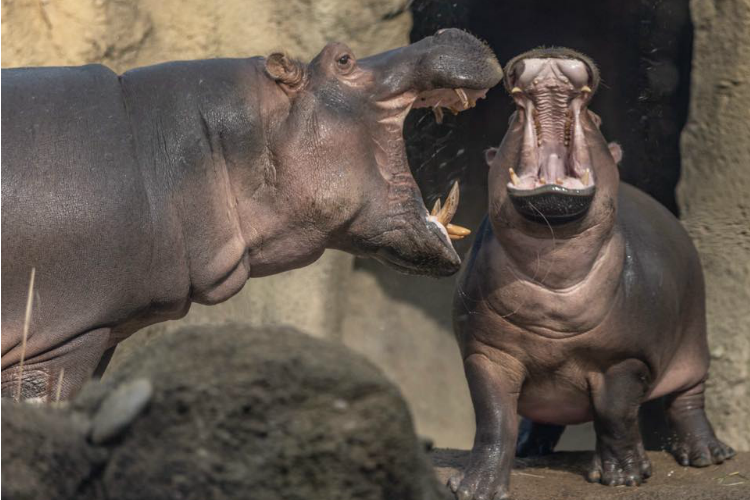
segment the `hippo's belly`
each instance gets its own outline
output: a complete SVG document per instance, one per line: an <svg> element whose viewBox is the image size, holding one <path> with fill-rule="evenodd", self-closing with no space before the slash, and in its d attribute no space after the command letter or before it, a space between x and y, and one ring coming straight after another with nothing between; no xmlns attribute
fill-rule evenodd
<svg viewBox="0 0 750 500"><path fill-rule="evenodd" d="M531 386L525 385L521 392L518 403L518 413L534 422L561 425L571 425L586 422L593 419L593 410L588 392L582 387L564 386L554 382L541 384L535 384Z"/></svg>

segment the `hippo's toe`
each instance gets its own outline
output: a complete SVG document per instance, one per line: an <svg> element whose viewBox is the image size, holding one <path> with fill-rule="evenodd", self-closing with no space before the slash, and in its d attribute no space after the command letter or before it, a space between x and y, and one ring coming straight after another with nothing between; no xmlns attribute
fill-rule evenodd
<svg viewBox="0 0 750 500"><path fill-rule="evenodd" d="M674 441L672 448L672 453L679 464L684 466L705 467L714 464L720 464L736 455L734 449L722 442L714 436L688 435Z"/></svg>
<svg viewBox="0 0 750 500"><path fill-rule="evenodd" d="M457 500L505 500L510 498L508 484L507 480L504 480L499 467L486 467L476 466L479 462L475 462L469 465L465 472L452 476L449 480L447 484Z"/></svg>
<svg viewBox="0 0 750 500"><path fill-rule="evenodd" d="M638 486L647 480L652 474L651 464L642 446L638 446L632 449L626 449L617 454L596 452L587 476L587 481L610 486Z"/></svg>

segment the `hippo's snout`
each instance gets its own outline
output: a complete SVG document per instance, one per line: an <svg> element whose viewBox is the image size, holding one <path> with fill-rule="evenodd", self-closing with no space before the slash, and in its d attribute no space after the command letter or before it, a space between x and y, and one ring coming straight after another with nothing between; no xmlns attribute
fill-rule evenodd
<svg viewBox="0 0 750 500"><path fill-rule="evenodd" d="M451 28L441 30L431 37L425 39L426 45L424 56L420 62L419 71L431 76L431 83L434 87L459 88L478 90L491 88L500 82L503 77L503 71L492 50L483 42L466 32L458 29Z"/></svg>
<svg viewBox="0 0 750 500"><path fill-rule="evenodd" d="M591 98L598 86L599 78L595 64L587 57L570 49L536 49L512 59L506 67L505 84L517 108L499 155L492 151L487 160L500 166L493 158L503 157L502 171L499 176L516 211L525 218L539 223L560 224L580 219L588 213L601 184L609 185L618 155L608 148L599 130L600 118L587 108Z"/></svg>

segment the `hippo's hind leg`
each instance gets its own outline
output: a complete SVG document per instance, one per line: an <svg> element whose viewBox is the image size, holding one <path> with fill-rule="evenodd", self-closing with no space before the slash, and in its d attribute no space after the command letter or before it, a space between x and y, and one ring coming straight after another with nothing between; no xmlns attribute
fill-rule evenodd
<svg viewBox="0 0 750 500"><path fill-rule="evenodd" d="M734 456L736 452L717 438L704 410L704 383L703 381L690 389L667 397L667 415L673 434L671 441L671 452L682 466L692 465L698 468L720 463Z"/></svg>
<svg viewBox="0 0 750 500"><path fill-rule="evenodd" d="M44 402L54 401L59 396L60 400L66 400L73 396L95 371L108 347L110 329L105 328L88 331L76 336L49 350L35 353L26 358L22 369L18 363L2 371L2 396L17 398L19 378L22 378L20 399Z"/></svg>
<svg viewBox="0 0 750 500"><path fill-rule="evenodd" d="M640 484L651 475L651 464L646 456L638 424L638 411L642 400L648 389L650 376L647 366L641 360L629 359L611 367L604 375L603 381L592 389L592 400L594 408L594 423L597 439L594 460L587 477L589 481L613 486L626 485L631 486Z"/></svg>

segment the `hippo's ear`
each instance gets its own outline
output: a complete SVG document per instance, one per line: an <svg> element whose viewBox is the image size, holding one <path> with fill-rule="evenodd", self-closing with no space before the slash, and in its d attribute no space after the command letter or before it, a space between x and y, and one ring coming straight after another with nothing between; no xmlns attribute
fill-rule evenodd
<svg viewBox="0 0 750 500"><path fill-rule="evenodd" d="M498 150L498 148L489 148L484 152L485 156L485 160L488 166L491 166L494 160Z"/></svg>
<svg viewBox="0 0 750 500"><path fill-rule="evenodd" d="M601 117L597 114L590 110L588 110L588 112L594 123L597 128L601 128L602 121Z"/></svg>
<svg viewBox="0 0 750 500"><path fill-rule="evenodd" d="M611 142L608 144L608 148L616 164L618 164L622 161L623 153L621 146L615 142Z"/></svg>
<svg viewBox="0 0 750 500"><path fill-rule="evenodd" d="M276 81L287 94L293 93L300 88L304 80L304 68L302 63L286 56L288 55L281 53L274 53L267 57L265 67L266 71L271 78Z"/></svg>

